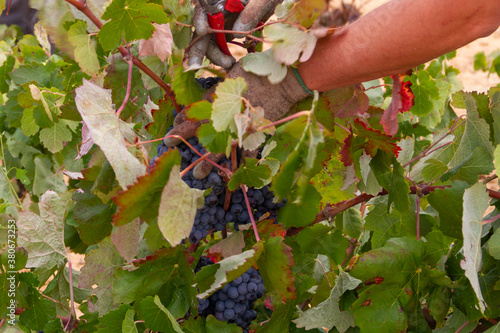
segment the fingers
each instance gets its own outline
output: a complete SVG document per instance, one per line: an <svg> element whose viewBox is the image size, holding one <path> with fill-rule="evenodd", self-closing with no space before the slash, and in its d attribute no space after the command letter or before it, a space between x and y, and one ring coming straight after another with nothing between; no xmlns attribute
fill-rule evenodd
<svg viewBox="0 0 500 333"><path fill-rule="evenodd" d="M196 34L199 36L204 36L208 34L209 26L207 15L207 14L200 5L198 2L195 6L193 19L193 23L195 30Z"/></svg>
<svg viewBox="0 0 500 333"><path fill-rule="evenodd" d="M251 0L245 8L241 13L236 21L233 26L233 30L240 31L247 31L252 29L256 27L260 20L266 17L268 18L270 12L274 12L275 7L283 0ZM245 36L242 34L235 34L235 37L239 38Z"/></svg>
<svg viewBox="0 0 500 333"><path fill-rule="evenodd" d="M211 37L210 35L206 35L199 40L194 44L191 47L189 51L188 58L188 65L189 67L196 66L201 66L205 55L207 51ZM196 38L197 34L196 34L192 37Z"/></svg>
<svg viewBox="0 0 500 333"><path fill-rule="evenodd" d="M210 39L208 46L208 48L206 54L209 59L213 63L226 69L228 69L232 67L236 61L234 57L226 55L221 51L216 43L213 39Z"/></svg>
<svg viewBox="0 0 500 333"><path fill-rule="evenodd" d="M196 165L193 170L193 177L197 179L203 179L207 177L210 173L214 166L209 162L205 160ZM223 157L226 156L222 153L218 153L210 156L207 158L209 159L216 163Z"/></svg>
<svg viewBox="0 0 500 333"><path fill-rule="evenodd" d="M176 135L180 136L186 140L195 136L198 129L202 122L198 122L184 121L176 127L167 133L167 136ZM171 147L181 144L182 140L178 138L165 138L163 141L166 146Z"/></svg>

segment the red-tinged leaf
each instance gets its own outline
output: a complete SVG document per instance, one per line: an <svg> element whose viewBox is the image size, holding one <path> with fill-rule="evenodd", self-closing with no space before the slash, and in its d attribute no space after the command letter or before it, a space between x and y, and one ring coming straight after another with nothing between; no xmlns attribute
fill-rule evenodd
<svg viewBox="0 0 500 333"><path fill-rule="evenodd" d="M158 215L158 210L159 202L163 188L169 180L171 170L173 166L180 163L180 153L176 150L170 150L162 155L157 161L151 173L139 177L136 183L131 186L125 191L120 192L117 196L113 198L119 209L113 218L114 225L118 226L126 224L130 222L137 217L141 216L142 218L147 220Z"/></svg>
<svg viewBox="0 0 500 333"><path fill-rule="evenodd" d="M210 102L206 101L200 101L190 105L190 106L186 108L185 113L187 118L192 121L198 121L203 120L210 119L212 110L212 105Z"/></svg>
<svg viewBox="0 0 500 333"><path fill-rule="evenodd" d="M378 149L382 149L384 151L397 157L399 152L402 149L396 145L397 139L391 136L384 134L380 131L369 128L362 122L357 118L353 123L353 127L356 131L355 135L363 137L366 141L363 147L367 154L373 157L376 153Z"/></svg>
<svg viewBox="0 0 500 333"><path fill-rule="evenodd" d="M139 243L141 238L140 231L140 219L135 218L132 222L125 225L119 226L116 231L111 234L111 239L117 250L122 258L129 263L133 260L137 253L139 248Z"/></svg>
<svg viewBox="0 0 500 333"><path fill-rule="evenodd" d="M280 225L275 223L274 219L267 219L269 220L260 221L258 224L258 230L259 234L263 239L275 237L285 237L286 233L286 229L284 228ZM252 235L253 237L253 232Z"/></svg>
<svg viewBox="0 0 500 333"><path fill-rule="evenodd" d="M353 85L331 90L326 92L321 95L327 107L332 113L334 117L343 118L356 116L364 114L369 109L369 100L367 95L365 94L361 85Z"/></svg>
<svg viewBox="0 0 500 333"><path fill-rule="evenodd" d="M344 144L340 152L341 156L341 161L343 162L344 166L348 166L353 164L353 152L352 148L353 140L353 135L352 133L344 140Z"/></svg>
<svg viewBox="0 0 500 333"><path fill-rule="evenodd" d="M210 247L208 251L209 256L215 254L221 254L223 259L234 255L242 254L242 250L245 246L243 232L239 231L230 234L227 238L221 240L217 243Z"/></svg>
<svg viewBox="0 0 500 333"><path fill-rule="evenodd" d="M390 104L384 112L381 120L384 130L387 134L392 135L396 134L398 130L398 124L397 117L400 112L404 112L409 111L414 104L414 96L410 88L412 84L410 81L404 82L405 75L392 75L391 77L393 81L392 100Z"/></svg>
<svg viewBox="0 0 500 333"><path fill-rule="evenodd" d="M75 160L79 159L88 153L92 147L93 147L94 143L91 137L90 132L85 122L82 122L83 124L81 132L82 134L82 143L79 149L78 155L75 159Z"/></svg>
<svg viewBox="0 0 500 333"><path fill-rule="evenodd" d="M147 56L151 55L156 56L163 62L171 55L172 51L173 41L173 37L168 23L166 24L159 24L153 23L154 28L155 26L155 31L150 39L146 40L141 40L139 43L139 56Z"/></svg>
<svg viewBox="0 0 500 333"><path fill-rule="evenodd" d="M267 291L276 297L276 301L283 302L287 300L296 298L295 292L294 279L291 272L291 268L294 264L292 249L288 246L284 244L284 237L275 237L267 240L264 244L264 251L257 262L261 276L263 277L265 287Z"/></svg>
<svg viewBox="0 0 500 333"><path fill-rule="evenodd" d="M172 126L174 118L172 112L174 108L172 103L169 99L159 100L159 108L151 111L152 116L154 121L146 125L146 130L154 137L163 137L167 132L169 127Z"/></svg>
<svg viewBox="0 0 500 333"><path fill-rule="evenodd" d="M225 9L230 12L237 13L241 12L245 7L243 5L241 1L242 0L228 0L225 6Z"/></svg>

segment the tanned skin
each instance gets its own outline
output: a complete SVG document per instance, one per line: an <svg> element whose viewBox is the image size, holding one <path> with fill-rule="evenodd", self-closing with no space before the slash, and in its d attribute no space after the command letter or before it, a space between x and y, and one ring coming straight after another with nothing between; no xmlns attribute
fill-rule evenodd
<svg viewBox="0 0 500 333"><path fill-rule="evenodd" d="M308 88L312 90L325 91L347 85L371 80L393 74L402 73L432 59L461 47L477 39L492 34L500 26L500 0L393 0L381 6L330 36L320 39L312 56L309 60L299 65L299 73Z"/></svg>

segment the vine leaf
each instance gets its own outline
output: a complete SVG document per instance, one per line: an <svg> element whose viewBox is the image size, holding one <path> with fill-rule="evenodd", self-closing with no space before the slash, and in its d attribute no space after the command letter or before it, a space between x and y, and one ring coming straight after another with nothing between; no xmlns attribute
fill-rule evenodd
<svg viewBox="0 0 500 333"><path fill-rule="evenodd" d="M263 252L257 261L260 273L264 281L264 284L268 293L270 293L277 299L279 303L284 302L287 300L296 298L295 292L294 279L291 270L294 264L292 249L284 243L284 237L274 237L267 240L264 244Z"/></svg>
<svg viewBox="0 0 500 333"><path fill-rule="evenodd" d="M78 285L81 288L92 288L93 285L98 285L93 291L98 298L94 305L101 316L107 313L116 307L113 305L112 292L113 274L117 268L124 264L123 260L108 236L100 243L98 248L90 251L85 258L85 264L82 269Z"/></svg>
<svg viewBox="0 0 500 333"><path fill-rule="evenodd" d="M40 282L45 282L52 273L55 267L59 267L64 264L66 256L66 252L64 240L64 222L67 211L70 204L70 197L67 195L59 196L53 191L48 191L42 195L38 206L40 211L40 215L27 211L21 211L19 215L18 228L19 232L18 245L25 248L29 255L26 268L35 268L35 273L38 274Z"/></svg>
<svg viewBox="0 0 500 333"><path fill-rule="evenodd" d="M399 127L397 117L400 112L402 113L410 110L414 103L414 95L410 88L412 84L410 81L404 81L405 75L390 75L393 81L392 94L392 100L390 104L384 112L381 121L385 132L389 135L395 135L397 132Z"/></svg>
<svg viewBox="0 0 500 333"><path fill-rule="evenodd" d="M203 207L203 195L204 191L190 188L180 177L180 166L176 165L172 167L168 181L162 192L159 206L158 227L167 241L174 247L181 243L183 239L189 236L192 229L197 211L197 209Z"/></svg>
<svg viewBox="0 0 500 333"><path fill-rule="evenodd" d="M332 122L335 116L336 117L341 119L351 117L363 115L369 108L369 98L363 90L363 85L351 85L344 87L330 90L321 94L320 103L324 103L326 109L330 111L330 116Z"/></svg>
<svg viewBox="0 0 500 333"><path fill-rule="evenodd" d="M171 32L169 24L159 24L153 23L155 30L152 35L148 40L141 40L139 43L139 56L146 56L150 55L157 56L163 63L170 56L172 52L173 40L172 32Z"/></svg>
<svg viewBox="0 0 500 333"><path fill-rule="evenodd" d="M133 309L129 306L131 305L122 304L118 309L112 310L107 313L100 318L99 319L102 328L99 329L99 332L105 333L109 333L122 332L124 322L126 318L128 311Z"/></svg>
<svg viewBox="0 0 500 333"><path fill-rule="evenodd" d="M220 253L224 259L231 256L241 254L243 249L245 246L243 231L232 232L226 239L221 240L209 248L208 253L213 254Z"/></svg>
<svg viewBox="0 0 500 333"><path fill-rule="evenodd" d="M242 101L241 97L247 88L246 81L240 77L233 79L227 79L217 85L215 93L217 97L213 103L212 118L213 126L217 132L224 131L228 128L234 133L236 130L236 126L234 122L234 115L241 113L242 107Z"/></svg>
<svg viewBox="0 0 500 333"><path fill-rule="evenodd" d="M244 184L250 187L260 188L264 186L271 175L271 169L266 165L262 164L258 165L259 160L252 158L247 158L244 165L239 168L233 175L229 183L228 184L228 188L232 191L238 188L240 184Z"/></svg>
<svg viewBox="0 0 500 333"><path fill-rule="evenodd" d="M146 0L114 0L106 9L102 17L103 20L109 20L102 28L99 32L98 36L102 45L105 50L110 50L119 46L123 37L128 42L140 39L149 39L155 30L155 28L151 22L162 23L168 23L168 18L161 5L146 3Z"/></svg>
<svg viewBox="0 0 500 333"><path fill-rule="evenodd" d="M470 188L465 190L463 205L463 217L462 230L464 242L463 248L464 254L464 259L461 263L461 267L465 270L465 275L470 281L479 302L479 306L483 314L486 306L480 287L478 273L481 269L482 261L481 238L482 230L482 219L485 212L489 205L489 197L486 191L486 186L482 183L477 183Z"/></svg>
<svg viewBox="0 0 500 333"><path fill-rule="evenodd" d="M325 11L326 3L321 0L301 0L295 3L294 11L289 20L295 22L304 27L309 28L313 23L318 16Z"/></svg>
<svg viewBox="0 0 500 333"><path fill-rule="evenodd" d="M66 124L62 119L58 122L53 124L53 126L49 128L43 128L40 132L40 140L43 144L50 152L54 154L60 151L64 148L64 143L71 141L72 136L70 131L67 128Z"/></svg>
<svg viewBox="0 0 500 333"><path fill-rule="evenodd" d="M372 157L374 157L379 149L397 157L399 152L402 149L396 144L397 139L387 135L378 130L370 128L358 119L353 121L353 132L344 140L344 144L341 150L342 161L346 167L354 163L353 157L356 151L363 149L366 153Z"/></svg>
<svg viewBox="0 0 500 333"><path fill-rule="evenodd" d="M119 226L130 222L137 217L141 216L146 219L151 213L155 218L158 211L159 199L162 191L170 176L171 171L174 165L180 164L180 155L178 150L169 150L160 157L155 164L151 172L138 178L137 182L126 190L121 192L113 198L119 209L113 218L114 225Z"/></svg>
<svg viewBox="0 0 500 333"><path fill-rule="evenodd" d="M101 149L115 172L116 177L121 187L124 189L133 184L136 180L138 176L145 173L146 167L129 152L126 146L124 137L120 128L120 120L118 116L112 108L111 91L102 88L87 80L83 80L83 85L77 88L75 100L77 108L81 115L83 120L89 129L92 139Z"/></svg>
<svg viewBox="0 0 500 333"><path fill-rule="evenodd" d="M125 225L119 226L111 235L111 239L116 248L119 253L127 262L131 262L137 254L139 247L139 243L141 238L140 231L140 219L136 217L132 222Z"/></svg>
<svg viewBox="0 0 500 333"><path fill-rule="evenodd" d="M74 52L75 59L78 63L83 72L92 76L100 72L100 66L95 46L96 42L92 39L90 34L87 31L87 22L78 20L75 24L71 25L68 31L68 39L73 46L75 47Z"/></svg>
<svg viewBox="0 0 500 333"><path fill-rule="evenodd" d="M271 49L275 59L279 62L288 66L292 65L300 58L301 62L307 61L311 56L316 44L316 37L312 34L305 32L294 26L289 25L287 24L279 23L277 24L269 25L264 28L264 33L269 40L273 42L272 48Z"/></svg>
<svg viewBox="0 0 500 333"><path fill-rule="evenodd" d="M257 243L253 248L238 255L236 255L226 258L215 264L203 267L196 275L195 281L199 290L198 298L202 299L207 297L217 290L241 275L247 271L252 265L256 263L264 250L264 247L262 243Z"/></svg>
<svg viewBox="0 0 500 333"><path fill-rule="evenodd" d="M428 72L422 70L415 73L410 76L410 81L412 85L412 91L414 95L414 104L411 108L411 113L412 113L420 117L424 116L430 113L433 109L433 100L439 100L439 91L435 81L432 78Z"/></svg>
<svg viewBox="0 0 500 333"><path fill-rule="evenodd" d="M40 296L40 291L36 288L40 282L36 278L33 273L24 272L18 275L19 287L17 287L29 296L24 299L24 306L26 310L21 313L19 317L19 322L26 327L32 330L40 330L44 328L50 320L54 320L56 317L56 312L54 303L47 299ZM2 274L2 285L6 284L4 288L5 294L3 295L7 296L9 282L6 279L6 274ZM5 307L7 311L8 299L6 300Z"/></svg>
<svg viewBox="0 0 500 333"><path fill-rule="evenodd" d="M490 238L488 242L488 246L489 252L491 256L498 260L500 260L500 228L497 228L494 233Z"/></svg>
<svg viewBox="0 0 500 333"><path fill-rule="evenodd" d="M172 332L182 333L184 332L181 328L176 319L161 302L160 298L156 294L154 298L150 296L142 300L140 304L141 309L144 317L145 323L147 327L155 331L162 332Z"/></svg>
<svg viewBox="0 0 500 333"><path fill-rule="evenodd" d="M195 75L196 71L184 71L182 64L174 68L173 77L172 89L176 95L176 99L179 104L188 105L195 102L199 101L202 97L203 92L201 86L197 83L195 79Z"/></svg>
<svg viewBox="0 0 500 333"><path fill-rule="evenodd" d="M164 100L160 100L158 104L158 109L152 109L151 112L154 121L145 126L148 133L155 137L159 138L164 136L168 131L168 127L172 126L174 118L172 114L173 106L172 102L168 99Z"/></svg>
<svg viewBox="0 0 500 333"><path fill-rule="evenodd" d="M260 76L267 76L270 83L276 84L282 81L285 77L287 73L287 66L279 62L273 57L272 50L268 48L268 50L261 52L250 53L241 59L241 63L244 70Z"/></svg>
<svg viewBox="0 0 500 333"><path fill-rule="evenodd" d="M334 288L332 289L329 298L317 306L300 314L298 319L292 320L299 328L304 328L308 330L315 328L321 328L325 327L331 330L335 326L340 333L346 332L349 328L355 326L354 317L349 312L340 310L339 305L340 297L348 290L354 290L362 281L352 277L347 273L340 269Z"/></svg>
<svg viewBox="0 0 500 333"><path fill-rule="evenodd" d="M350 273L351 277L362 280L365 286L358 291L359 297L352 305L351 313L354 315L356 324L362 331L379 332L404 332L408 324L408 309L411 309L411 304L420 298L419 291L425 288L425 280L422 275L421 268L425 254L424 243L405 237L403 238L394 238L386 242L383 247L366 252L359 257Z"/></svg>

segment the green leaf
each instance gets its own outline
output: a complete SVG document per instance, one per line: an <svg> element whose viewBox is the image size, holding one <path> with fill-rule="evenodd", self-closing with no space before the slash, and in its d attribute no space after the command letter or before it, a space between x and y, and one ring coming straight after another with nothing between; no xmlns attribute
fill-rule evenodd
<svg viewBox="0 0 500 333"><path fill-rule="evenodd" d="M500 228L499 228L495 230L495 232L490 238L488 242L488 246L489 252L491 256L498 260L500 260Z"/></svg>
<svg viewBox="0 0 500 333"><path fill-rule="evenodd" d="M117 115L112 108L111 101L111 92L96 85L84 79L83 85L77 88L75 100L77 108L89 130L92 139L101 149L115 172L116 177L121 187L125 189L129 186L135 183L138 176L144 174L146 170L145 165L139 162L139 160L128 151L125 141L120 128L120 121Z"/></svg>
<svg viewBox="0 0 500 333"><path fill-rule="evenodd" d="M287 66L278 62L273 56L271 49L262 52L258 52L250 53L241 59L241 63L244 70L260 76L267 76L271 84L276 84L282 81L285 77L287 73Z"/></svg>
<svg viewBox="0 0 500 333"><path fill-rule="evenodd" d="M75 59L80 66L83 72L89 75L96 75L100 70L100 66L95 46L96 43L87 32L87 22L78 20L75 24L71 25L68 31L68 39L73 46L75 47L74 52Z"/></svg>
<svg viewBox="0 0 500 333"><path fill-rule="evenodd" d="M39 133L38 132L40 128L37 124L34 117L34 109L32 106L31 108L27 108L23 113L21 123L21 128L23 132L26 136L31 136L37 133Z"/></svg>
<svg viewBox="0 0 500 333"><path fill-rule="evenodd" d="M283 225L289 227L302 227L313 223L316 216L320 211L321 196L318 192L312 185L308 184L305 189L305 193L302 197L302 203L296 203L291 200L282 208L278 211L278 221ZM293 193L292 193L292 200L294 195Z"/></svg>
<svg viewBox="0 0 500 333"><path fill-rule="evenodd" d="M213 316L209 315L206 320L206 331L207 333L211 332L226 333L241 333L242 329L235 324L230 324L226 322L222 322L218 320Z"/></svg>
<svg viewBox="0 0 500 333"><path fill-rule="evenodd" d="M158 294L161 288L166 285L172 283L173 279L180 279L185 281L189 285L193 285L193 272L189 268L185 254L178 249L170 249L158 250L156 253L138 261L134 262L135 270L129 271L123 268L119 268L115 271L112 288L113 300L114 304L135 302L139 303L143 298Z"/></svg>
<svg viewBox="0 0 500 333"><path fill-rule="evenodd" d="M486 331L483 333L500 333L500 323L498 324L497 324Z"/></svg>
<svg viewBox="0 0 500 333"><path fill-rule="evenodd" d="M96 332L101 333L122 333L122 326L128 312L132 308L128 305L122 304L118 309L110 311L99 319L100 324L101 328Z"/></svg>
<svg viewBox="0 0 500 333"><path fill-rule="evenodd" d="M363 225L363 219L360 210L354 208L350 208L342 213L343 233L353 238L358 239L361 233Z"/></svg>
<svg viewBox="0 0 500 333"><path fill-rule="evenodd" d="M53 191L47 191L41 198L39 204L40 216L31 211L21 211L19 215L18 228L19 232L18 245L25 248L29 254L29 258L26 267L35 268L35 273L39 275L40 282L45 282L52 273L54 267L59 267L64 264L66 253L63 230L65 217L70 201L68 195L60 197Z"/></svg>
<svg viewBox="0 0 500 333"><path fill-rule="evenodd" d="M189 105L195 102L200 101L202 97L203 91L200 85L196 82L195 77L195 71L184 71L182 64L174 68L173 80L172 89L175 93L178 104Z"/></svg>
<svg viewBox="0 0 500 333"><path fill-rule="evenodd" d="M173 108L172 102L168 99L162 100L158 102L159 108L158 109L154 109L151 111L153 119L153 122L146 125L146 129L148 133L155 137L159 138L164 136L168 131L169 127L173 125L174 118L172 114Z"/></svg>
<svg viewBox="0 0 500 333"><path fill-rule="evenodd" d="M135 325L134 319L135 315L135 311L132 309L130 309L126 312L124 320L122 324L122 332L127 333L138 333L138 331Z"/></svg>
<svg viewBox="0 0 500 333"><path fill-rule="evenodd" d="M491 125L493 128L494 145L498 145L500 142L500 88L491 88L488 92L490 99L490 105L491 115L493 118L493 124Z"/></svg>
<svg viewBox="0 0 500 333"><path fill-rule="evenodd" d="M206 119L210 119L212 111L212 103L211 103L207 101L201 101L191 104L189 107L185 112L188 119L195 121L205 120Z"/></svg>
<svg viewBox="0 0 500 333"><path fill-rule="evenodd" d="M45 156L37 156L33 159L35 167L35 174L33 184L33 194L37 195L41 195L49 190L53 190L59 193L66 191L66 186L63 180L62 173L56 174L52 169L53 165L49 158Z"/></svg>
<svg viewBox="0 0 500 333"><path fill-rule="evenodd" d="M9 73L13 70L15 63L15 58L11 55L7 55L6 59L0 67L0 92L3 93L7 93L9 90L10 83L11 81Z"/></svg>
<svg viewBox="0 0 500 333"><path fill-rule="evenodd" d="M174 247L181 243L183 239L189 236L193 226L195 217L197 213L197 209L203 207L204 200L203 195L204 191L190 188L180 177L180 165L174 165L171 170L169 179L162 192L159 208L158 223L159 228L166 240Z"/></svg>
<svg viewBox="0 0 500 333"><path fill-rule="evenodd" d="M40 131L40 140L43 144L50 152L54 154L58 152L64 148L63 144L71 140L72 137L71 133L67 128L66 124L61 119L58 123L54 123L51 128L45 128Z"/></svg>
<svg viewBox="0 0 500 333"><path fill-rule="evenodd" d="M31 184L31 182L27 175L27 170L23 169L20 169L16 168L16 178L20 181L25 185L27 185Z"/></svg>
<svg viewBox="0 0 500 333"><path fill-rule="evenodd" d="M269 25L264 28L264 33L269 40L273 42L271 49L275 59L279 62L289 66L295 63L300 57L300 61L303 62L309 59L316 44L316 38L313 34L305 32L294 26L281 23Z"/></svg>
<svg viewBox="0 0 500 333"><path fill-rule="evenodd" d="M258 259L257 263L267 291L277 298L277 303L285 302L287 300L296 298L295 293L294 279L292 275L291 270L294 264L292 252L292 249L284 243L284 238L280 237L274 237L267 240L264 244L264 250L262 254Z"/></svg>
<svg viewBox="0 0 500 333"><path fill-rule="evenodd" d="M309 28L320 14L325 11L325 2L320 0L300 0L295 4L293 13L288 20L295 22L301 25L301 26Z"/></svg>
<svg viewBox="0 0 500 333"><path fill-rule="evenodd" d="M303 327L307 330L314 328L328 328L330 331L334 326L341 333L346 332L350 327L355 327L354 318L349 312L341 310L339 306L340 297L348 290L354 290L362 281L352 277L347 273L340 269L335 285L331 291L329 298L315 307L300 314L298 319L292 320L299 328Z"/></svg>
<svg viewBox="0 0 500 333"><path fill-rule="evenodd" d="M259 160L251 158L247 158L244 165L239 168L232 176L230 182L228 183L228 187L232 192L242 184L256 188L260 188L264 186L271 175L271 169L266 165L258 164Z"/></svg>
<svg viewBox="0 0 500 333"><path fill-rule="evenodd" d="M115 225L120 226L128 223L140 216L152 213L152 217L156 217L158 211L156 207L158 206L163 189L169 179L172 168L180 163L180 155L178 150L169 150L158 159L152 171L144 176L138 178L137 182L125 191L121 192L113 199L119 208L113 219Z"/></svg>
<svg viewBox="0 0 500 333"><path fill-rule="evenodd" d="M155 30L155 28L151 22L160 23L168 23L168 18L161 5L146 3L146 0L114 0L106 9L102 17L103 20L109 20L99 31L98 36L102 45L105 50L110 50L117 47L121 44L121 40L123 37L127 43L139 39L149 39Z"/></svg>
<svg viewBox="0 0 500 333"><path fill-rule="evenodd" d="M93 304L101 317L116 307L113 303L112 288L112 284L114 280L114 271L125 263L108 237L101 241L98 248L91 251L85 256L85 264L82 268L78 286L81 288L91 288L95 285L98 285L93 291L97 297L97 301Z"/></svg>
<svg viewBox="0 0 500 333"><path fill-rule="evenodd" d="M475 101L471 94L467 93L463 96L467 111L467 116L465 125L465 129L455 154L448 165L451 169L452 168L458 165L470 154L478 147L482 148L490 155L490 159L492 158L494 149L491 142L489 140L489 127L484 119L480 118Z"/></svg>
<svg viewBox="0 0 500 333"><path fill-rule="evenodd" d="M261 255L264 249L263 243L257 243L253 248L240 254L229 257L222 260L216 264L203 267L196 275L195 281L199 290L198 298L202 299L207 297L215 291L241 275L249 269L252 265L256 263L258 259Z"/></svg>
<svg viewBox="0 0 500 333"><path fill-rule="evenodd" d="M436 159L429 159L425 161L425 166L423 170L422 171L422 175L424 179L424 181L429 182L430 182L436 179L447 172L448 168L446 164Z"/></svg>
<svg viewBox="0 0 500 333"><path fill-rule="evenodd" d="M440 189L436 190L428 196L428 200L432 207L438 211L440 223L439 228L443 233L444 235L458 239L462 238L461 228L462 224L463 200L464 190L469 186L464 182L457 181L452 184L452 188Z"/></svg>
<svg viewBox="0 0 500 333"><path fill-rule="evenodd" d="M233 132L237 129L234 123L234 115L240 113L243 105L241 97L247 88L245 80L241 78L227 79L217 85L215 93L217 97L213 104L212 114L211 118L213 122L213 126L217 132L224 131L228 128Z"/></svg>
<svg viewBox="0 0 500 333"><path fill-rule="evenodd" d="M151 329L155 331L162 332L173 332L182 333L184 332L179 325L176 320L168 310L161 302L160 298L156 295L153 297L148 297L142 300L140 304L141 309L143 314L146 326Z"/></svg>
<svg viewBox="0 0 500 333"><path fill-rule="evenodd" d="M408 316L413 306L420 298L419 290L425 287L425 281L422 275L422 262L425 252L423 243L406 237L402 238L394 238L388 241L383 247L366 252L359 257L350 273L352 277L360 279L366 286L358 291L359 297L352 305L352 312L355 318L356 325L360 327L362 332L404 332L408 324Z"/></svg>
<svg viewBox="0 0 500 333"><path fill-rule="evenodd" d="M339 266L346 257L346 251L350 245L348 240L343 236L340 230L332 231L331 227L321 224L316 224L312 226L304 228L297 236L297 242L300 246L301 252L305 253L326 255Z"/></svg>
<svg viewBox="0 0 500 333"><path fill-rule="evenodd" d="M461 265L465 272L466 277L469 279L479 301L479 307L483 313L485 309L485 304L479 284L478 272L481 270L482 260L481 244L482 224L482 219L485 212L489 205L489 197L486 190L486 186L482 183L477 183L469 189L465 189L463 207L464 208L462 230L464 242L463 250L465 261Z"/></svg>
<svg viewBox="0 0 500 333"><path fill-rule="evenodd" d="M226 258L234 255L238 255L242 253L243 248L245 247L244 237L242 231L237 231L232 233L226 238L221 240L209 248L208 253L213 254L220 253L223 258Z"/></svg>
<svg viewBox="0 0 500 333"><path fill-rule="evenodd" d="M439 91L436 85L436 83L432 78L429 73L423 70L419 70L417 73L410 76L410 80L412 84L411 89L415 97L414 100L414 106L409 110L414 114L420 117L428 114L432 111L433 107L433 100L439 100Z"/></svg>
<svg viewBox="0 0 500 333"><path fill-rule="evenodd" d="M200 143L209 151L213 153L226 153L231 146L232 139L227 131L221 132L216 131L211 123L202 124L198 130L197 135Z"/></svg>
<svg viewBox="0 0 500 333"><path fill-rule="evenodd" d="M481 70L486 71L487 69L487 63L486 56L484 52L479 52L474 55L474 70L476 71Z"/></svg>

